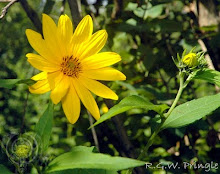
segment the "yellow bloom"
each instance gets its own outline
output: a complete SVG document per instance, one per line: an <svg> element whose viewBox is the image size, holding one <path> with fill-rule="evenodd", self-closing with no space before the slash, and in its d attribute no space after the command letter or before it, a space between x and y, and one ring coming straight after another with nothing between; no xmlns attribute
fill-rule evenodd
<svg viewBox="0 0 220 174"><path fill-rule="evenodd" d="M99 110L96 102L90 92L102 97L110 99L117 100L118 96L110 89L96 80L108 80L106 81L122 80L126 79L125 75L119 71L108 66L112 65L120 61L121 59L119 55L113 52L106 52L98 53L105 45L107 38L107 32L104 30L100 30L93 34L93 25L92 18L88 15L83 18L73 33L73 27L71 21L67 15L61 15L57 26L54 22L48 15L43 14L43 37L38 33L29 29L26 30L26 34L29 42L35 51L39 53L39 55L31 53L27 53L28 62L34 67L42 71L42 72L32 77L33 80L37 81L35 84L29 87L31 93L41 94L46 92L51 91L50 96L54 104L58 104L61 100L64 112L69 122L73 124L77 121L80 114L80 100L93 116L96 120L100 118Z"/></svg>
<svg viewBox="0 0 220 174"><path fill-rule="evenodd" d="M198 59L196 54L194 53L190 53L186 55L185 55L182 60L183 63L190 67L194 67L198 65Z"/></svg>

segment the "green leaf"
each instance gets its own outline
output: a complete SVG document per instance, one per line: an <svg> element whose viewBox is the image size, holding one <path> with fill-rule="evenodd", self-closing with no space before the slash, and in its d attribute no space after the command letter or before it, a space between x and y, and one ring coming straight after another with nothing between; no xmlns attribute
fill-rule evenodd
<svg viewBox="0 0 220 174"><path fill-rule="evenodd" d="M125 11L131 11L135 10L138 6L138 4L137 3L129 2L126 8L125 7Z"/></svg>
<svg viewBox="0 0 220 174"><path fill-rule="evenodd" d="M43 114L40 119L36 125L35 130L37 135L39 136L40 140L40 145L42 152L45 152L49 144L49 142L52 130L53 120L53 105L51 101L50 101L46 110Z"/></svg>
<svg viewBox="0 0 220 174"><path fill-rule="evenodd" d="M90 128L99 124L119 114L127 111L131 109L138 108L142 108L148 110L153 110L160 114L165 110L169 107L168 106L164 104L162 105L155 105L139 96L133 95L125 98L119 103L111 108L106 114L102 115L100 119L93 124Z"/></svg>
<svg viewBox="0 0 220 174"><path fill-rule="evenodd" d="M144 19L147 19L148 17L152 18L156 18L161 15L161 14L163 11L163 9L164 5L162 4L154 6L153 7L149 9L144 13L145 15L144 14Z"/></svg>
<svg viewBox="0 0 220 174"><path fill-rule="evenodd" d="M24 80L20 79L0 79L0 89L1 87L4 88L13 89L11 88L15 87L15 85L20 84L24 84L31 85L35 83L35 81L31 79L22 79Z"/></svg>
<svg viewBox="0 0 220 174"><path fill-rule="evenodd" d="M171 128L175 128L185 126L194 122L209 114L210 113L220 107L220 94L215 95L209 96L208 96L193 100L185 103L178 106L172 111L171 115L167 118L162 127L162 129Z"/></svg>
<svg viewBox="0 0 220 174"><path fill-rule="evenodd" d="M13 173L9 171L4 165L0 164L0 174L11 174Z"/></svg>
<svg viewBox="0 0 220 174"><path fill-rule="evenodd" d="M145 165L145 162L140 161L132 159L121 157L113 157L109 155L98 153L93 153L91 147L86 147L80 146L82 147L74 147L72 151L63 154L54 159L48 166L46 170L46 173L71 169L82 169L86 170L91 169L98 169L110 171L116 171L134 167L141 166Z"/></svg>
<svg viewBox="0 0 220 174"><path fill-rule="evenodd" d="M142 7L139 7L135 9L134 12L135 15L141 18L143 18L145 11Z"/></svg>
<svg viewBox="0 0 220 174"><path fill-rule="evenodd" d="M218 71L217 71L210 69L204 69L202 70L197 72L195 76L193 77L196 79L206 80L208 82L216 85L220 87L220 72Z"/></svg>

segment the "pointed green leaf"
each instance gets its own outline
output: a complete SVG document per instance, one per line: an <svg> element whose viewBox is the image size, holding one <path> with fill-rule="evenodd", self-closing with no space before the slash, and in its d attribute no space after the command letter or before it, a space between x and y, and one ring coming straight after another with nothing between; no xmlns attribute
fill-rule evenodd
<svg viewBox="0 0 220 174"><path fill-rule="evenodd" d="M40 145L42 152L45 152L49 144L49 142L52 130L53 118L53 105L51 101L50 101L46 110L43 114L40 119L36 125L35 130L36 130L36 134L39 136L40 140Z"/></svg>
<svg viewBox="0 0 220 174"><path fill-rule="evenodd" d="M131 109L138 108L142 108L148 110L153 110L158 113L161 114L165 110L169 107L168 106L163 104L164 105L155 105L141 97L139 96L133 95L128 97L127 97L122 100L121 101L121 102L111 108L106 114L102 115L100 119L93 124L90 128L99 124L119 114L127 111Z"/></svg>
<svg viewBox="0 0 220 174"><path fill-rule="evenodd" d="M24 84L31 85L35 83L35 81L31 79L22 79L24 80L20 79L0 79L0 88L5 88L12 89L12 88L16 86L14 85L20 84Z"/></svg>
<svg viewBox="0 0 220 174"><path fill-rule="evenodd" d="M98 153L93 153L91 147L83 147L81 146L80 148L76 147L74 147L72 151L63 154L54 159L48 166L46 170L46 173L54 172L59 171L71 169L79 169L84 170L93 169L97 169L109 171L116 171L134 167L141 166L145 165L145 162L144 162L137 160L121 157L113 157L109 155Z"/></svg>
<svg viewBox="0 0 220 174"><path fill-rule="evenodd" d="M0 174L11 174L13 173L9 171L4 165L0 164Z"/></svg>
<svg viewBox="0 0 220 174"><path fill-rule="evenodd" d="M171 115L167 118L162 127L162 129L169 128L175 128L185 126L194 122L209 114L210 113L220 107L220 94L215 95L209 96L208 96L193 100L185 103L178 106L172 111Z"/></svg>
<svg viewBox="0 0 220 174"><path fill-rule="evenodd" d="M206 80L208 82L216 85L220 87L220 72L218 71L217 71L210 69L204 69L202 70L197 72L195 76L193 77L196 79Z"/></svg>

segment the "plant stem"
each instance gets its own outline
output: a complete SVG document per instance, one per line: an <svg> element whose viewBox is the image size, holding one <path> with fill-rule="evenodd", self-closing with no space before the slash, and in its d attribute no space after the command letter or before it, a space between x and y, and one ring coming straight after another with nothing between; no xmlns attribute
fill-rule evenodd
<svg viewBox="0 0 220 174"><path fill-rule="evenodd" d="M147 152L149 148L153 143L154 140L156 136L159 132L162 125L163 125L163 121L153 133L148 141L147 145L145 146L141 153L138 157L137 159L139 160L143 158Z"/></svg>
<svg viewBox="0 0 220 174"><path fill-rule="evenodd" d="M179 78L180 82L179 89L175 98L175 99L172 104L170 108L166 114L164 114L165 117L164 118L153 133L148 141L147 145L144 148L140 154L138 158L138 160L141 160L147 153L149 148L153 143L155 138L160 131L162 126L165 121L169 116L172 112L173 110L176 106L179 100L184 88L186 87L189 82L190 79L186 78L188 79L184 84L184 72L183 74L180 70L179 74ZM126 174L130 174L132 173L132 169L128 170Z"/></svg>
<svg viewBox="0 0 220 174"><path fill-rule="evenodd" d="M100 151L98 138L97 135L96 131L94 127L91 128L91 129L94 142L96 147L99 153L99 151ZM87 114L88 112L90 126L92 126L94 121L93 120L92 116L88 110L87 109Z"/></svg>
<svg viewBox="0 0 220 174"><path fill-rule="evenodd" d="M178 92L175 99L167 113L165 115L167 119L171 113L177 104L177 103L179 100L181 95L184 88L184 82L183 84L184 78L184 74L183 76L182 72L179 73L180 80L180 84Z"/></svg>
<svg viewBox="0 0 220 174"><path fill-rule="evenodd" d="M165 115L165 119L163 119L159 126L157 128L151 136L149 140L148 141L147 145L146 145L141 153L138 158L138 159L142 159L145 155L147 152L149 148L153 143L154 140L156 136L160 131L162 126L165 121L169 116L177 104L177 103L179 100L181 95L184 88L183 85L184 87L184 75L181 71L179 74L180 82L179 90L178 91L175 99L167 113Z"/></svg>

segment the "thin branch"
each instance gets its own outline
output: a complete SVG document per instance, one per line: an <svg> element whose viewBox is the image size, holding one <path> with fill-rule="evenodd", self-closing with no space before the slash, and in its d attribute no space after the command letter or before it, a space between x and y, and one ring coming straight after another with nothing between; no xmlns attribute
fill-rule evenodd
<svg viewBox="0 0 220 174"><path fill-rule="evenodd" d="M112 19L115 19L119 16L121 16L123 7L123 1L121 0L114 0L114 6L111 16Z"/></svg>
<svg viewBox="0 0 220 174"><path fill-rule="evenodd" d="M99 144L96 132L94 127L91 128L93 138L94 140L95 145L99 152ZM89 111L87 109L87 111L89 118L90 126L94 125L93 124L93 119Z"/></svg>
<svg viewBox="0 0 220 174"><path fill-rule="evenodd" d="M39 32L42 34L42 24L36 12L36 11L33 10L31 6L30 6L26 0L19 0L19 1L21 4L27 15L30 19L38 31Z"/></svg>
<svg viewBox="0 0 220 174"><path fill-rule="evenodd" d="M1 19L6 15L7 11L14 3L18 1L19 0L12 0L10 1L2 1L5 2L9 2L2 10L2 12L0 18Z"/></svg>
<svg viewBox="0 0 220 174"><path fill-rule="evenodd" d="M65 6L66 0L63 0L62 3L62 5L60 9L60 15L64 14L65 8Z"/></svg>
<svg viewBox="0 0 220 174"><path fill-rule="evenodd" d="M96 29L100 29L101 28L97 20L96 19L95 15L93 15L95 14L91 12L90 14L96 27Z"/></svg>
<svg viewBox="0 0 220 174"><path fill-rule="evenodd" d="M81 9L79 3L81 3L77 0L68 0L69 5L73 21L75 26L77 26L81 19Z"/></svg>

